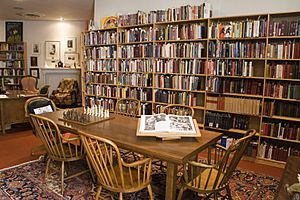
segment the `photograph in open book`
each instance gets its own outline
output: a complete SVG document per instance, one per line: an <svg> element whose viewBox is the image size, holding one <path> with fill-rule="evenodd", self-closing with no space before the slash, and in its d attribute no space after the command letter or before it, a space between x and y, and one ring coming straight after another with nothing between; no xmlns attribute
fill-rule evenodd
<svg viewBox="0 0 300 200"><path fill-rule="evenodd" d="M181 134L187 133L191 134L192 133L196 133L195 126L194 128L194 123L191 116L184 116L168 115L161 113L162 114L152 115L142 115L141 118L140 128L140 132L166 132L179 133L183 133Z"/></svg>

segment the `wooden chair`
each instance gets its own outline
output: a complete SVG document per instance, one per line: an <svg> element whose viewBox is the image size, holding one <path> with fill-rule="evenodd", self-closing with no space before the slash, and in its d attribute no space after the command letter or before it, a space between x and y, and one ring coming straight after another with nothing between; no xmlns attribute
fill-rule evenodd
<svg viewBox="0 0 300 200"><path fill-rule="evenodd" d="M52 111L56 111L57 109L53 101L45 97L32 97L26 101L24 106L25 112L25 117L27 117L29 118L29 122L32 128L33 134L37 136L36 130L34 125L30 117L28 116L31 114L35 114L34 109L41 108L41 107L50 106L52 110ZM38 145L40 146L34 147L31 150L31 155L35 155L35 153L41 151L45 150L45 149L44 145Z"/></svg>
<svg viewBox="0 0 300 200"><path fill-rule="evenodd" d="M80 138L79 136L71 138L65 138L62 134L56 123L49 119L39 115L30 114L30 117L35 128L37 134L45 146L48 157L45 174L45 180L47 180L49 167L51 160L61 162L61 191L63 195L64 189L64 180L66 180L80 175L89 171L90 170L85 170L69 176L65 178L65 162L77 161L81 159L87 159L86 155L84 151L83 145L75 143L74 145L74 141L78 142ZM91 170L88 160L87 161L88 165Z"/></svg>
<svg viewBox="0 0 300 200"><path fill-rule="evenodd" d="M249 130L244 137L240 139L235 142L227 149L220 145L216 145L214 160L214 165L209 165L205 164L194 161L190 161L185 164L184 171L184 180L182 186L178 195L178 200L182 199L183 192L188 189L197 192L201 194L205 194L208 198L213 195L215 199L219 198L216 196L221 196L220 191L226 190L225 198L232 199L230 190L229 185L229 180L232 174L244 153L248 145L255 135L257 131L253 130Z"/></svg>
<svg viewBox="0 0 300 200"><path fill-rule="evenodd" d="M40 91L37 88L37 82L38 84L37 78L36 78L32 76L26 76L22 77L20 81L22 90L27 91L34 93L38 93Z"/></svg>
<svg viewBox="0 0 300 200"><path fill-rule="evenodd" d="M123 99L119 99L116 103L116 107L115 113L127 116L136 117L139 115L140 105L140 101L136 99L126 98L121 98Z"/></svg>
<svg viewBox="0 0 300 200"><path fill-rule="evenodd" d="M164 110L164 113L169 114L173 114L183 116L190 116L194 117L194 109L192 107L178 104L171 104L167 106L166 106Z"/></svg>
<svg viewBox="0 0 300 200"><path fill-rule="evenodd" d="M97 175L99 184L95 199L99 199L102 188L110 191L119 193L119 199L123 199L123 193L130 193L139 191L147 187L149 193L150 199L153 199L151 184L151 159L147 158L131 163L127 163L123 161L119 150L116 144L109 140L97 136L87 135L86 133L80 132L79 134L87 153L88 157L93 168Z"/></svg>

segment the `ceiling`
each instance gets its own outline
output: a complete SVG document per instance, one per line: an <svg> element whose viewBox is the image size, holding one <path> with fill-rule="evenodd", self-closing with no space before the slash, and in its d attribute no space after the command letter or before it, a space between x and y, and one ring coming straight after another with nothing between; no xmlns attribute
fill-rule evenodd
<svg viewBox="0 0 300 200"><path fill-rule="evenodd" d="M94 0L0 0L0 20L60 20L61 17L65 20L88 20L93 18Z"/></svg>

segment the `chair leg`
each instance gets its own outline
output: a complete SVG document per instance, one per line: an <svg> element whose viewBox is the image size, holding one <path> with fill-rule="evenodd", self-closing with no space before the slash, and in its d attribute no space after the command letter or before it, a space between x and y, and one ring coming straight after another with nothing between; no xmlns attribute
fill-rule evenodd
<svg viewBox="0 0 300 200"><path fill-rule="evenodd" d="M48 177L48 172L51 159L49 158L48 157L47 161L45 173L45 183Z"/></svg>
<svg viewBox="0 0 300 200"><path fill-rule="evenodd" d="M119 193L119 200L123 200L123 194L121 193Z"/></svg>
<svg viewBox="0 0 300 200"><path fill-rule="evenodd" d="M96 182L95 176L93 172L94 172L92 167L89 161L87 156L86 155L86 159L90 172L90 173L92 177L92 180L95 184Z"/></svg>
<svg viewBox="0 0 300 200"><path fill-rule="evenodd" d="M180 190L178 195L177 200L181 200L182 198L183 192L185 191L185 187L183 186Z"/></svg>
<svg viewBox="0 0 300 200"><path fill-rule="evenodd" d="M152 200L154 199L151 185L150 183L147 187L149 195L149 199Z"/></svg>
<svg viewBox="0 0 300 200"><path fill-rule="evenodd" d="M64 189L64 161L62 161L61 168L61 192L63 195Z"/></svg>
<svg viewBox="0 0 300 200"><path fill-rule="evenodd" d="M97 191L95 199L98 200L99 199L102 188L102 186L99 186L98 190Z"/></svg>
<svg viewBox="0 0 300 200"><path fill-rule="evenodd" d="M232 199L231 190L230 192L229 183L226 187L226 189L227 195L230 200Z"/></svg>

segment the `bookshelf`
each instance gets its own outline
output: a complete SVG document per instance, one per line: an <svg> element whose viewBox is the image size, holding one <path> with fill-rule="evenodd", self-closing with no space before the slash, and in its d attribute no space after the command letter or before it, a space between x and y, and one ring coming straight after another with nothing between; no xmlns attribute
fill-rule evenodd
<svg viewBox="0 0 300 200"><path fill-rule="evenodd" d="M246 130L254 128L257 132L256 138L247 151L247 156L254 157L257 162L273 164L282 167L287 154L300 156L299 144L300 140L300 96L300 12L249 15L245 16L217 17L212 18L191 14L184 16L175 13L188 13L192 10L200 10L204 8L184 7L147 12L119 16L118 28L111 30L95 30L90 32L109 32L114 31L116 40L111 44L85 45L85 49L113 46L116 48L116 57L100 58L96 60L116 60L115 70L99 71L107 82L91 82L86 78L84 86L94 85L101 87L115 87L109 90L113 95L104 92L97 96L89 93L84 94L86 99L97 98L110 100L112 108L118 98L135 98L141 100L142 106L140 114L150 114L162 112L166 105L176 103L191 106L195 111L195 117L200 128L220 131L229 137L236 138L242 137ZM86 74L90 73L87 69Z"/></svg>
<svg viewBox="0 0 300 200"><path fill-rule="evenodd" d="M83 61L84 63L82 72L83 92L83 103L89 105L95 104L96 102L101 105L106 109L113 111L118 96L117 91L117 28L112 28L110 29L95 30L91 31L82 33L82 42L84 46L83 53Z"/></svg>
<svg viewBox="0 0 300 200"><path fill-rule="evenodd" d="M0 87L4 89L20 89L20 82L21 78L27 74L26 55L26 47L25 43L14 43L0 42Z"/></svg>

